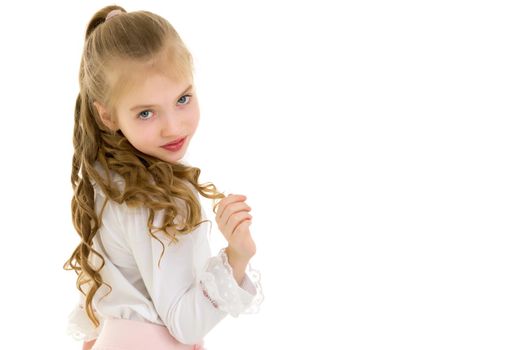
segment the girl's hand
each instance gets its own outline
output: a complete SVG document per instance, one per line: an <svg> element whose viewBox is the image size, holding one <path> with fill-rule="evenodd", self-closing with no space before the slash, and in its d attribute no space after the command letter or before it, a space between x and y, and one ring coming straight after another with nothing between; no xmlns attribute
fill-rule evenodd
<svg viewBox="0 0 525 350"><path fill-rule="evenodd" d="M249 228L252 216L248 213L251 209L245 202L247 196L239 195L234 195L230 194L219 202L216 217L216 221L219 228L229 245L229 251L236 255L236 257L248 260L255 255L256 247L251 235Z"/></svg>

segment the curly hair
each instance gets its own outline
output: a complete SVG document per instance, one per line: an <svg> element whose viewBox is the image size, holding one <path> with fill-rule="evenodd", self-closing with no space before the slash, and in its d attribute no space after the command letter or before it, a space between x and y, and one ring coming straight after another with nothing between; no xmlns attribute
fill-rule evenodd
<svg viewBox="0 0 525 350"><path fill-rule="evenodd" d="M98 327L100 323L93 310L92 302L96 292L104 284L112 288L102 280L100 272L104 265L104 258L92 247L93 239L100 227L102 212L96 216L93 181L100 187L106 197L102 211L109 199L121 204L125 203L131 207L142 205L149 209L148 228L150 235L162 244L163 249L159 262L164 252L164 245L152 231L162 232L174 242L178 242L177 236L188 234L205 221L201 221L200 203L191 186L203 196L214 200L213 213L217 210L218 200L225 197L212 183L199 184L200 169L179 163L172 164L143 153L132 146L120 130L110 130L103 124L93 103L100 100L115 112L115 102L134 84L126 70L130 64L148 65L162 70L163 74L176 78L193 78L193 58L171 24L162 17L147 11L126 12L121 6L112 5L102 8L91 19L87 27L79 75L80 91L76 100L74 111L73 153L71 179L74 194L71 203L73 224L81 241L64 265L64 270L74 270L77 275L76 287L85 295L84 309L92 323ZM181 210L177 206L174 198L182 199L185 204L185 215L182 227L175 227L174 220ZM124 179L125 186L120 190L111 180L110 171L119 175ZM164 211L162 227L153 227L154 214L160 210ZM106 21L106 16L113 10L121 10L121 14ZM98 256L100 263L93 266L92 256ZM99 163L105 177L94 166ZM86 292L82 288L85 284L88 288Z"/></svg>

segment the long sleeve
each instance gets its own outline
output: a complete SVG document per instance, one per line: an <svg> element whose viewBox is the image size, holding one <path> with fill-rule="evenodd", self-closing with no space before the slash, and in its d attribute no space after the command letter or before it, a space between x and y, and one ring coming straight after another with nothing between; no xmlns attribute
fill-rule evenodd
<svg viewBox="0 0 525 350"><path fill-rule="evenodd" d="M236 317L241 313L254 313L263 299L259 275L250 265L240 287L235 280L232 269L223 250L216 256L211 256L208 233L211 223L207 222L203 223L192 232L181 237L177 243L170 243L161 231L156 235L164 244L165 250L159 264L162 248L161 243L147 233L147 211L143 208L133 208L131 213L133 220L126 220L135 226L128 228L130 248L152 302L161 320L176 339L185 344L194 344L202 340L210 330L229 314ZM162 215L155 216L154 225L159 223Z"/></svg>

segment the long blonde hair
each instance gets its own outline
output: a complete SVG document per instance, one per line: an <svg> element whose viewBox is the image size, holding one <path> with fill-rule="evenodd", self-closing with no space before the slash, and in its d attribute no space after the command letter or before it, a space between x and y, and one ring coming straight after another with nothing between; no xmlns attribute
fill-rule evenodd
<svg viewBox="0 0 525 350"><path fill-rule="evenodd" d="M164 246L152 230L161 231L177 243L177 236L190 233L197 226L208 220L202 221L199 201L188 183L204 197L214 199L213 212L217 209L217 200L226 197L211 183L199 184L200 169L182 164L172 164L143 153L133 147L120 130L112 131L102 123L93 102L101 101L114 111L115 103L131 84L122 71L122 63L127 62L160 66L166 73L178 77L193 77L193 61L190 53L171 24L162 17L146 11L126 12L121 6L106 6L94 14L87 27L79 75L80 90L74 110L74 150L71 177L74 194L72 200L72 221L81 241L64 265L64 269L77 272L77 287L85 296L85 310L89 318L96 327L100 324L93 310L92 302L95 294L104 282L99 272L104 265L104 259L92 246L93 239L101 224L101 214L97 217L95 209L94 190L91 180L95 181L106 196L106 204L109 199L132 206L142 205L149 209L148 227L150 235L156 239ZM181 199L185 204L185 216L182 227L174 227L174 220L180 211L173 198ZM110 171L119 175L126 181L123 190L119 190L111 180ZM153 227L154 214L160 210L164 210L162 227ZM94 266L89 261L90 254L98 257L101 264ZM113 10L121 10L120 14L106 21L106 16ZM94 167L97 161L100 165L105 177ZM82 285L88 285L87 293L83 291Z"/></svg>

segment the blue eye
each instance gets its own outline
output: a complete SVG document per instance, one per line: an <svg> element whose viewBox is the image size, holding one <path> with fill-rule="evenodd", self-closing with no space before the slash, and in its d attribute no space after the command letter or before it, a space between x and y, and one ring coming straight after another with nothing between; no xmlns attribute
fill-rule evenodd
<svg viewBox="0 0 525 350"><path fill-rule="evenodd" d="M153 113L149 110L143 110L145 111L141 111L137 116L139 119L146 120L152 118L150 117L152 116L148 117L148 113Z"/></svg>
<svg viewBox="0 0 525 350"><path fill-rule="evenodd" d="M190 99L189 99L192 95L190 94L188 94L183 96L178 100L181 101L181 99L186 98L187 98L187 102L182 104L185 105L189 103L190 101Z"/></svg>

